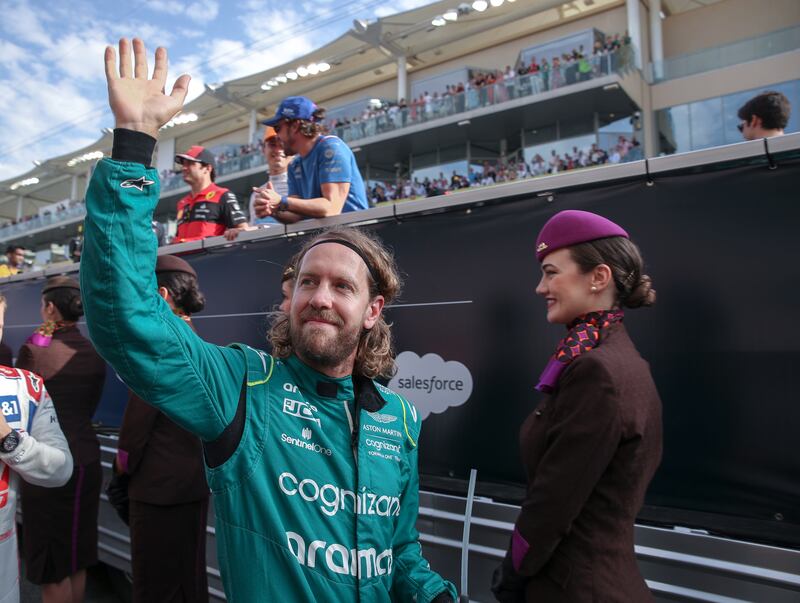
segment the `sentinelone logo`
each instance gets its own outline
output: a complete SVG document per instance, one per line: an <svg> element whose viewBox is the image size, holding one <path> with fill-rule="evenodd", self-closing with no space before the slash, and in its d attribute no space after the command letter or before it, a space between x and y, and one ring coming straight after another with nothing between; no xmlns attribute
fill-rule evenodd
<svg viewBox="0 0 800 603"><path fill-rule="evenodd" d="M398 370L388 386L414 403L423 419L432 413L442 413L450 407L464 404L470 397L473 387L473 381L469 369L462 363L455 361L446 361L436 354L427 354L421 357L414 352L406 351L398 355L396 361Z"/></svg>
<svg viewBox="0 0 800 603"><path fill-rule="evenodd" d="M328 456L332 455L331 449L322 446L315 442L305 441L295 437L290 436L285 433L281 433L281 440L285 443L314 452ZM310 433L307 432L302 435L308 439L312 436Z"/></svg>

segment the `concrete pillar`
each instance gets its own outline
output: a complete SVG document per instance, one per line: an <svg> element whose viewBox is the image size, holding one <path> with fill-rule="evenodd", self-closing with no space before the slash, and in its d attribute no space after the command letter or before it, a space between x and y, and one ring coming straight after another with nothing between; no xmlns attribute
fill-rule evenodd
<svg viewBox="0 0 800 603"><path fill-rule="evenodd" d="M627 18L627 30L632 42L634 53L634 64L638 69L642 70L642 39L640 23L640 13L639 0L626 0Z"/></svg>
<svg viewBox="0 0 800 603"><path fill-rule="evenodd" d="M661 0L650 0L649 5L649 25L650 31L651 61L653 65L653 76L654 80L660 79L663 75L663 43L661 13Z"/></svg>
<svg viewBox="0 0 800 603"><path fill-rule="evenodd" d="M71 187L70 200L78 200L78 176L74 174L71 178Z"/></svg>
<svg viewBox="0 0 800 603"><path fill-rule="evenodd" d="M402 98L408 100L407 71L406 56L401 56L397 58L397 99L398 103Z"/></svg>
<svg viewBox="0 0 800 603"><path fill-rule="evenodd" d="M23 216L23 196L18 196L17 200L17 204L16 219L18 223L20 221Z"/></svg>
<svg viewBox="0 0 800 603"><path fill-rule="evenodd" d="M256 110L251 110L249 116L249 130L248 139L251 144L253 144L257 142L258 126L257 114Z"/></svg>

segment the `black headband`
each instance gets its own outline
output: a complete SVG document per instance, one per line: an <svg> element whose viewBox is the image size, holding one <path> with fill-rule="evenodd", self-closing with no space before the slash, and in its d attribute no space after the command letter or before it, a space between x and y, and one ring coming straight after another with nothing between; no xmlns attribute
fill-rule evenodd
<svg viewBox="0 0 800 603"><path fill-rule="evenodd" d="M364 252L354 244L344 239L336 238L329 238L320 240L310 245L306 250L304 255L308 253L312 248L325 243L334 243L342 245L350 249L360 256L365 264L372 279L377 284L379 283L372 266Z"/></svg>

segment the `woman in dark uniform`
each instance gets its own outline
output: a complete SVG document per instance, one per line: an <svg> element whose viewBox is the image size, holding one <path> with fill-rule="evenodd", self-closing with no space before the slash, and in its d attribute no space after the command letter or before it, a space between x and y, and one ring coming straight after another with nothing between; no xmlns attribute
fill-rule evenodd
<svg viewBox="0 0 800 603"><path fill-rule="evenodd" d="M199 439L180 427L132 392L123 417L115 470L130 475L128 487L133 577L133 603L197 603L209 601L206 568L206 532L209 490L205 478L202 447ZM159 292L175 313L194 329L190 315L204 309L205 299L199 288L195 271L187 262L175 256L158 256L156 273Z"/></svg>
<svg viewBox="0 0 800 603"><path fill-rule="evenodd" d="M622 228L597 214L571 210L558 213L545 224L537 240L537 255L543 274L535 292L546 299L548 322L565 325L568 330L545 369L536 388L547 395L522 425L520 437L522 455L528 479L527 491L505 561L495 573L492 589L499 601L571 602L592 601L615 602L652 601L652 597L638 569L634 552L634 521L661 458L662 448L661 403L647 363L640 357L623 324L623 307L652 306L656 297L649 277L643 274L643 262L639 251Z"/></svg>
<svg viewBox="0 0 800 603"><path fill-rule="evenodd" d="M27 580L42 586L43 603L60 602L74 603L83 600L87 567L97 562L97 525L101 482L100 449L91 421L101 396L106 374L106 365L89 340L82 336L76 325L83 312L78 282L71 277L50 277L43 289L41 313L44 322L21 348L18 355L17 366L41 375L51 395L57 415L74 460L73 476L65 486L58 488L43 488L22 482L22 508L24 517L23 544Z"/></svg>

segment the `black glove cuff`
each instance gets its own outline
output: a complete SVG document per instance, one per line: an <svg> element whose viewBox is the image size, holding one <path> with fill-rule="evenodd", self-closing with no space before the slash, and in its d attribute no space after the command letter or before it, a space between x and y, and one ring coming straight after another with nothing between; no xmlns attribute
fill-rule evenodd
<svg viewBox="0 0 800 603"><path fill-rule="evenodd" d="M149 168L152 160L152 156L156 145L156 139L142 132L121 128L114 129L112 153L112 159L119 161L128 162L139 163Z"/></svg>

